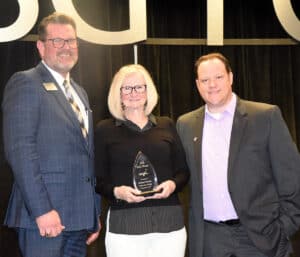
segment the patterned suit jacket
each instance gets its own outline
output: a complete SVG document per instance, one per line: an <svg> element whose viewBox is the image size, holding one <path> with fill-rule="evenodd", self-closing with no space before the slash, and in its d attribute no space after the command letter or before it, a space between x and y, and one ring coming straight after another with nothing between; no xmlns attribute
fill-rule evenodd
<svg viewBox="0 0 300 257"><path fill-rule="evenodd" d="M53 77L44 65L41 63L34 68L26 71L15 73L8 82L5 88L2 106L3 114L3 127L5 155L12 169L15 181L13 187L5 220L5 224L11 227L30 228L37 228L35 218L53 209L58 212L67 231L86 229L97 229L100 209L100 199L94 190L95 181L94 176L93 130L92 117L86 92L72 80L72 84L85 106L89 116L89 136L87 140L83 137L78 120L69 103Z"/></svg>

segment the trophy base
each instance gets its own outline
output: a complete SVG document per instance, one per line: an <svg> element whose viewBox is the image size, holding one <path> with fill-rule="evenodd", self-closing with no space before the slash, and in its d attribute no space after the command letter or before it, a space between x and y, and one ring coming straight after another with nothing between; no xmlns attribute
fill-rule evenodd
<svg viewBox="0 0 300 257"><path fill-rule="evenodd" d="M146 197L151 196L157 193L161 193L162 191L162 189L158 190L145 191L135 195L138 196L142 196Z"/></svg>

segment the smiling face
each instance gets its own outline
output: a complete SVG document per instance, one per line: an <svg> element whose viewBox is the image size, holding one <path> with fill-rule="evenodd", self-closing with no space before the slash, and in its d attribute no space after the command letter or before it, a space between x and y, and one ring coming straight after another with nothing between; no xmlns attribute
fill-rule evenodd
<svg viewBox="0 0 300 257"><path fill-rule="evenodd" d="M217 58L206 60L200 63L197 70L197 77L196 82L198 90L203 99L206 103L209 111L214 112L222 112L230 101L232 96L232 88L233 76L232 72L227 71L223 62Z"/></svg>
<svg viewBox="0 0 300 257"><path fill-rule="evenodd" d="M49 39L60 38L65 40L68 39L76 39L76 33L73 27L69 24L59 24L51 23L47 25L47 35L45 41L37 40L37 47L39 51L41 57L49 67L61 74L65 78L67 74L73 67L77 63L78 57L78 48L70 48L66 41L62 48L54 48L52 41L48 40Z"/></svg>
<svg viewBox="0 0 300 257"><path fill-rule="evenodd" d="M121 101L125 109L125 111L130 111L137 110L144 111L145 106L147 99L147 89L148 88L144 87L146 83L144 78L142 74L138 72L133 72L135 73L131 73L125 77L123 82L122 85L123 88L142 86L145 90L142 92L138 92L137 93L135 89L132 89L131 93L125 94L122 89L121 91Z"/></svg>

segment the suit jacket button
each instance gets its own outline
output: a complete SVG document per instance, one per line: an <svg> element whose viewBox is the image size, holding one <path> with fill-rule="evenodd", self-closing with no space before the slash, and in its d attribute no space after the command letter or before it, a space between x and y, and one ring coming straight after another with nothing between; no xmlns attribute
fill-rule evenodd
<svg viewBox="0 0 300 257"><path fill-rule="evenodd" d="M85 181L88 183L92 180L88 177L86 177Z"/></svg>

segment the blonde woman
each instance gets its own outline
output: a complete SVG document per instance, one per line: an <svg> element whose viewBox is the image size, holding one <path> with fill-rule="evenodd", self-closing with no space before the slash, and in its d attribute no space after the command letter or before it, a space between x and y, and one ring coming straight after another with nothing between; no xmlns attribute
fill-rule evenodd
<svg viewBox="0 0 300 257"><path fill-rule="evenodd" d="M126 65L115 74L110 89L108 99L108 106L113 118L99 122L96 128L95 137L95 145L97 181L97 191L109 200L109 210L107 218L107 228L105 241L107 257L145 257L149 256L178 257L183 257L185 253L186 241L186 233L182 210L177 194L189 180L189 174L182 145L177 134L176 129L171 119L166 117L156 117L151 113L157 103L158 95L151 77L146 69L140 65ZM157 177L156 193L152 195L142 195L140 189L134 187L133 170L134 163L139 153L143 154L152 165Z"/></svg>

